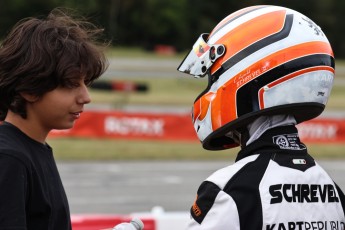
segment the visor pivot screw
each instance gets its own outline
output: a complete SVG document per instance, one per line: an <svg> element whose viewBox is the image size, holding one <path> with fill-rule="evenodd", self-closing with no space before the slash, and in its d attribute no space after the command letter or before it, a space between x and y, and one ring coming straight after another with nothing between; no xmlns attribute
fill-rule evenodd
<svg viewBox="0 0 345 230"><path fill-rule="evenodd" d="M219 46L217 49L217 53L218 55L222 55L223 54L225 50L224 46Z"/></svg>
<svg viewBox="0 0 345 230"><path fill-rule="evenodd" d="M202 66L201 70L204 74L207 70L206 66Z"/></svg>

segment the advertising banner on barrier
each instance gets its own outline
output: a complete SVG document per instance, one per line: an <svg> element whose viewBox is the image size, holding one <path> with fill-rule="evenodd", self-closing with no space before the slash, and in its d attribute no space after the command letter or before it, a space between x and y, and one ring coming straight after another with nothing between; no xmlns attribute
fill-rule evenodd
<svg viewBox="0 0 345 230"><path fill-rule="evenodd" d="M337 118L317 118L312 120L302 123L297 126L301 140L305 142L324 143L330 143L345 142L345 118L341 119Z"/></svg>
<svg viewBox="0 0 345 230"><path fill-rule="evenodd" d="M138 113L133 113L117 111L85 111L82 115L73 128L68 130L55 130L51 132L50 137L72 136L81 137L110 138L141 139L152 139L175 140L180 140L193 141L197 140L191 121L190 116L185 114L160 114Z"/></svg>
<svg viewBox="0 0 345 230"><path fill-rule="evenodd" d="M130 139L162 140L185 141L196 141L198 140L191 122L190 114L137 113L118 111L85 111L72 129L66 130L55 130L50 133L49 137L76 137ZM313 120L302 123L297 126L301 138L304 142L327 143L345 142L345 119L333 118L318 118Z"/></svg>

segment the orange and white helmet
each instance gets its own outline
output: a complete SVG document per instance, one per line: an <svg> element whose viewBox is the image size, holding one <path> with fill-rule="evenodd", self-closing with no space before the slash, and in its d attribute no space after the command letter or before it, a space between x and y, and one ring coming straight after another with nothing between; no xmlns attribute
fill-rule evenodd
<svg viewBox="0 0 345 230"><path fill-rule="evenodd" d="M324 109L333 85L334 73L334 57L330 43L320 27L307 17L296 11L284 7L263 5L245 8L231 14L224 19L214 28L210 34L202 34L178 68L179 71L190 74L197 78L208 76L208 86L195 100L192 114L193 124L199 138L205 149L218 150L230 148L238 146L233 137L233 133L245 127L256 118L263 115L292 114L298 123L317 117Z"/></svg>

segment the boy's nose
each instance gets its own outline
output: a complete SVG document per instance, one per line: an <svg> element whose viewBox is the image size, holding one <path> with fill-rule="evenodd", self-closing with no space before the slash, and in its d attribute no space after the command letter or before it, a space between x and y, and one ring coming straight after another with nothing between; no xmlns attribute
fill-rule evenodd
<svg viewBox="0 0 345 230"><path fill-rule="evenodd" d="M80 95L78 98L78 103L81 104L87 104L91 102L91 99L88 88L87 87L84 83L81 88Z"/></svg>

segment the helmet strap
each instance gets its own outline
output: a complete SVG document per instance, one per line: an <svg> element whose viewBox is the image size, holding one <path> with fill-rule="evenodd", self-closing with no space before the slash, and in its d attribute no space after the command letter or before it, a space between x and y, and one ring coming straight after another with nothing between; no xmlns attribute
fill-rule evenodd
<svg viewBox="0 0 345 230"><path fill-rule="evenodd" d="M240 145L242 147L240 148L245 147L246 143L249 138L249 131L246 129L243 129L239 130L234 130L230 131L225 135L228 137L234 140L234 142Z"/></svg>

